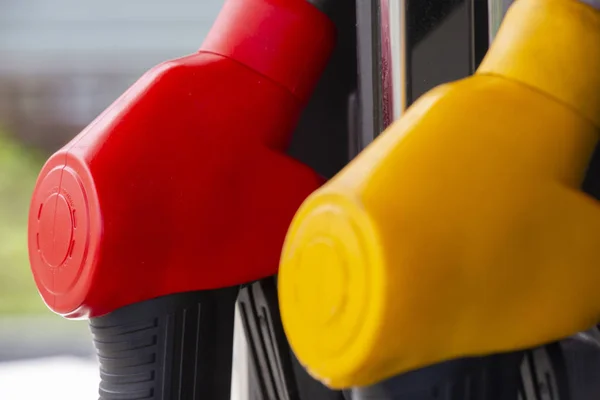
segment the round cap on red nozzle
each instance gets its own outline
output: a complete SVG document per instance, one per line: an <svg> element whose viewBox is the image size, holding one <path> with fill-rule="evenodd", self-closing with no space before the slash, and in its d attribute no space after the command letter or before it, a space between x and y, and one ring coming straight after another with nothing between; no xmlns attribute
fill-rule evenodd
<svg viewBox="0 0 600 400"><path fill-rule="evenodd" d="M29 252L32 271L39 290L46 304L58 313L69 313L76 309L84 300L90 271L88 260L91 234L90 225L90 213L88 196L81 179L75 170L55 160L62 157L52 157L39 179L32 198L29 222Z"/></svg>

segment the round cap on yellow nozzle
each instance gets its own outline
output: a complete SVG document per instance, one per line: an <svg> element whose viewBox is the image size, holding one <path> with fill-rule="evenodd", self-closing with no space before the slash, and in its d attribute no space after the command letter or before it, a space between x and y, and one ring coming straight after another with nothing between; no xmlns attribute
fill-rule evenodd
<svg viewBox="0 0 600 400"><path fill-rule="evenodd" d="M596 265L600 244L600 205L578 191L600 130L600 12L576 0L519 0L510 10L496 40L476 76L435 89L419 100L408 112L332 180L306 200L291 224L283 251L279 279L280 305L284 327L294 352L312 375L334 388L369 385L393 375L449 359L527 348L561 338L593 325L600 317L600 271Z"/></svg>

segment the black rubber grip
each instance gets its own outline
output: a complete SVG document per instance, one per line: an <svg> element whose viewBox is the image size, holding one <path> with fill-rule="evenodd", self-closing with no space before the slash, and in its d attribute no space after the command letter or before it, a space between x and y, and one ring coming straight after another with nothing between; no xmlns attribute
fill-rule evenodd
<svg viewBox="0 0 600 400"><path fill-rule="evenodd" d="M520 372L519 367L523 359L524 353L514 353L497 355L480 358L453 360L403 374L369 387L353 389L352 400L515 400L519 399L520 379Z"/></svg>
<svg viewBox="0 0 600 400"><path fill-rule="evenodd" d="M99 391L99 400L176 400L184 399L203 400L230 400L235 300L238 292L238 287L215 290L177 294L154 299L124 307L104 316L90 320L90 325L99 360L101 381Z"/></svg>

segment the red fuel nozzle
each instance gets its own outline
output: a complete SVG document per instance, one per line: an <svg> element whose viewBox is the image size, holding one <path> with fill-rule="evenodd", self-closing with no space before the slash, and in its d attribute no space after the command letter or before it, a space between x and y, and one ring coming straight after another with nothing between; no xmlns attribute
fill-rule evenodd
<svg viewBox="0 0 600 400"><path fill-rule="evenodd" d="M81 133L48 160L38 178L29 215L29 256L36 284L49 309L68 318L98 317L127 305L170 294L227 287L255 280L276 273L280 251L289 222L303 199L323 182L315 172L285 155L286 147L301 111L327 62L334 40L334 28L326 16L303 0L228 0L199 53L163 63L149 71Z"/></svg>

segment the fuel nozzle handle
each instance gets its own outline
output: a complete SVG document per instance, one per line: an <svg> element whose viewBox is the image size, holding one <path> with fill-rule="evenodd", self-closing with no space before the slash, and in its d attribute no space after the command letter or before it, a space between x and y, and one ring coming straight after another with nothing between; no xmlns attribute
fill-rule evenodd
<svg viewBox="0 0 600 400"><path fill-rule="evenodd" d="M69 318L98 317L126 305L174 293L230 287L275 274L287 226L303 199L324 181L316 172L285 154L295 124L328 59L334 40L334 27L327 17L304 0L228 0L198 53L161 64L145 74L91 124L47 161L38 178L29 213L29 252L33 275L44 301L55 312Z"/></svg>
<svg viewBox="0 0 600 400"><path fill-rule="evenodd" d="M90 327L100 366L99 400L175 399L183 398L229 400L232 374L234 307L237 296L237 288L178 293L125 306L103 316L90 319Z"/></svg>
<svg viewBox="0 0 600 400"><path fill-rule="evenodd" d="M322 184L323 178L285 153L297 120L327 62L334 44L334 27L328 17L304 0L228 0L198 53L160 64L145 74L91 124L47 161L39 176L32 199L29 217L29 255L33 275L41 296L50 309L66 318L89 318L102 364L102 399L168 399L174 392L162 388L189 382L175 371L183 365L208 371L216 353L203 360L193 360L194 352L214 346L226 349L221 358L225 365L231 365L231 345L219 346L231 338L234 299L239 285L276 274L285 231L303 199ZM193 398L222 399L209 390L195 393ZM190 346L179 350L171 345L181 339ZM213 365L212 376L218 383L220 370ZM145 389L130 389L140 383ZM199 334L210 328L213 334Z"/></svg>
<svg viewBox="0 0 600 400"><path fill-rule="evenodd" d="M303 203L289 229L283 251L279 276L279 291L282 320L293 351L312 374L333 388L369 386L394 376L445 361L521 350L558 340L593 326L600 318L600 273L597 262L600 245L600 204L579 189L600 134L600 11L576 0L520 0L514 3L484 62L473 77L436 88L417 101L404 116L379 137L348 166Z"/></svg>

